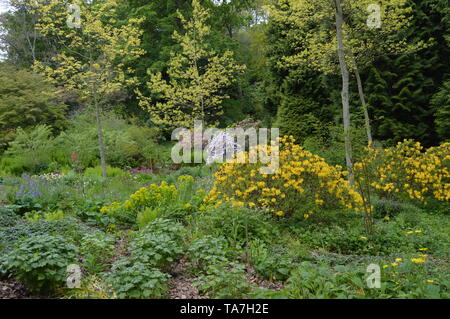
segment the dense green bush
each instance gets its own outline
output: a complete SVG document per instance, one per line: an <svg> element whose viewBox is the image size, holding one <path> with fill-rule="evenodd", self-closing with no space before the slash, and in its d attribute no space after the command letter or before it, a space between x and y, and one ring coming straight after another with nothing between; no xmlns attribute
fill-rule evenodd
<svg viewBox="0 0 450 319"><path fill-rule="evenodd" d="M310 99L304 98L300 98L296 99L291 97L288 99L283 99L281 105L278 110L277 119L274 127L280 128L281 135L294 136L298 142L303 142L307 137L316 133L316 131L320 130L321 122L313 112L319 108L318 104Z"/></svg>
<svg viewBox="0 0 450 319"><path fill-rule="evenodd" d="M201 238L192 241L187 250L187 256L189 260L189 264L192 270L196 272L206 271L210 265L223 263L227 261L226 255L226 251L228 243L224 237L216 238L208 235Z"/></svg>
<svg viewBox="0 0 450 319"><path fill-rule="evenodd" d="M221 263L216 263L209 266L205 275L199 276L194 284L202 293L206 293L210 297L220 299L244 298L251 292L252 287L247 280L244 265L236 263L223 262Z"/></svg>
<svg viewBox="0 0 450 319"><path fill-rule="evenodd" d="M140 298L153 299L166 297L169 289L169 275L163 273L157 269L149 267L143 263L139 262L133 262L127 259L121 259L114 264L110 273L105 278L105 283L116 296L121 299L128 298Z"/></svg>
<svg viewBox="0 0 450 319"><path fill-rule="evenodd" d="M2 207L0 207L0 229L4 227L11 227L18 223L20 221L20 217L14 212L14 210Z"/></svg>
<svg viewBox="0 0 450 319"><path fill-rule="evenodd" d="M16 135L16 130L20 127L26 130L36 125L41 124L49 125L58 130L64 128L66 124L66 106L62 101L57 89L37 73L26 70L17 70L3 63L0 66L0 150L5 149L8 142L12 141Z"/></svg>
<svg viewBox="0 0 450 319"><path fill-rule="evenodd" d="M102 123L106 152L107 163L112 166L124 168L146 166L151 166L158 157L158 147L157 142L159 134L158 129L132 124L122 119L111 113L106 113L102 119ZM98 165L98 160L99 156L97 130L95 118L89 114L79 114L71 120L69 129L59 136L56 140L56 152L60 158L57 162L64 161L68 165L76 164L81 169ZM75 163L72 162L71 157L74 152L76 155Z"/></svg>
<svg viewBox="0 0 450 319"><path fill-rule="evenodd" d="M415 206L407 203L398 202L386 199L379 199L374 204L373 216L376 218L392 218L398 215L403 212L408 213L414 215L422 211Z"/></svg>
<svg viewBox="0 0 450 319"><path fill-rule="evenodd" d="M165 269L183 252L182 245L185 229L179 224L170 220L158 218L149 224L135 236L130 245L131 251L131 257L133 261L137 261L152 267L156 267L161 269Z"/></svg>
<svg viewBox="0 0 450 319"><path fill-rule="evenodd" d="M51 126L39 125L26 130L18 129L15 138L10 144L5 156L0 160L0 169L11 174L19 175L25 172L35 173L59 171L64 168L71 167L77 171L81 171L86 168L98 166L99 160L97 129L93 116L87 113L74 116L69 122L69 128L57 136L53 138ZM107 163L113 167L130 168L143 166L152 168L158 163L170 157L170 151L167 158L167 150L163 147L158 145L159 135L158 129L132 124L112 114L106 114L103 119L103 131L105 143ZM112 171L113 175L118 171ZM90 173L95 175L95 171Z"/></svg>
<svg viewBox="0 0 450 319"><path fill-rule="evenodd" d="M107 164L106 170L108 178L109 177L122 177L127 176L125 172L119 168L112 167L108 165ZM84 173L85 176L92 177L101 177L102 175L102 170L101 166L96 166L91 168L87 168Z"/></svg>
<svg viewBox="0 0 450 319"><path fill-rule="evenodd" d="M53 144L53 139L51 129L48 125L38 125L35 127L26 131L21 128L17 129L15 140L9 143L9 147L5 154L7 157L3 159L1 165L2 169L13 174L19 175L25 172L36 173L46 170L51 162L51 155Z"/></svg>
<svg viewBox="0 0 450 319"><path fill-rule="evenodd" d="M272 245L268 245L259 240L253 240L248 247L248 257L251 264L262 278L269 280L282 281L287 280L291 272L297 265L291 256L289 256L283 247Z"/></svg>
<svg viewBox="0 0 450 319"><path fill-rule="evenodd" d="M342 126L334 126L330 125L324 127L319 131L316 134L310 135L305 139L303 145L305 149L324 158L329 165L339 165L345 168L345 153L344 131ZM352 148L353 160L358 161L364 153L364 149L367 145L367 136L364 127L351 128Z"/></svg>
<svg viewBox="0 0 450 319"><path fill-rule="evenodd" d="M162 218L158 218L149 224L147 226L141 233L156 233L165 234L169 236L174 241L179 244L183 242L185 234L185 228L179 223L169 219Z"/></svg>
<svg viewBox="0 0 450 319"><path fill-rule="evenodd" d="M77 248L72 244L68 243L66 239L58 235L41 234L30 236L17 241L11 250L1 257L2 268L8 273L21 280L33 291L49 293L54 291L55 289L63 286L67 279L67 266L77 262Z"/></svg>
<svg viewBox="0 0 450 319"><path fill-rule="evenodd" d="M252 209L240 208L233 208L227 205L224 205L218 208L208 211L196 217L195 226L199 232L217 237L224 237L234 246L237 244L243 245L254 239L258 238L265 241L271 242L272 235L276 237L277 230L271 220L271 216Z"/></svg>
<svg viewBox="0 0 450 319"><path fill-rule="evenodd" d="M131 246L132 256L133 260L139 261L146 265L156 267L162 269L166 269L183 251L178 243L174 241L170 235L161 233L153 233L145 232L140 234L132 241Z"/></svg>
<svg viewBox="0 0 450 319"><path fill-rule="evenodd" d="M110 236L104 233L98 232L99 233L89 234L85 235L81 240L80 251L83 261L83 266L88 274L92 275L106 270L107 267L110 260L114 254L114 239Z"/></svg>

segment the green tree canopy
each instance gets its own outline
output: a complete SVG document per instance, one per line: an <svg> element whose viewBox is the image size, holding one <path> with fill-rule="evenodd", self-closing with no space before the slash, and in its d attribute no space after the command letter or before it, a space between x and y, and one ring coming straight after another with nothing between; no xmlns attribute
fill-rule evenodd
<svg viewBox="0 0 450 319"><path fill-rule="evenodd" d="M21 127L25 129L32 127L38 124L46 124L52 127L56 130L60 130L64 128L66 122L65 118L67 107L63 102L58 90L43 77L37 74L24 69L19 70L1 63L0 68L0 148L4 148L7 142L13 140L17 128Z"/></svg>

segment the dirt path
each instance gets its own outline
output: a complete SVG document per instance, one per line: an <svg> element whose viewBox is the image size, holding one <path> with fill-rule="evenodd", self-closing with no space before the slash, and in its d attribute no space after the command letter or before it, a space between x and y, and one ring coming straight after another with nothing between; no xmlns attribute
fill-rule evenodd
<svg viewBox="0 0 450 319"><path fill-rule="evenodd" d="M41 297L34 295L20 282L14 279L10 279L6 280L0 281L0 299L40 299Z"/></svg>
<svg viewBox="0 0 450 319"><path fill-rule="evenodd" d="M170 287L169 295L170 299L208 299L204 296L201 296L197 288L196 288L191 284L194 282L194 278L189 278L186 271L185 260L184 258L172 266L170 272L172 276Z"/></svg>

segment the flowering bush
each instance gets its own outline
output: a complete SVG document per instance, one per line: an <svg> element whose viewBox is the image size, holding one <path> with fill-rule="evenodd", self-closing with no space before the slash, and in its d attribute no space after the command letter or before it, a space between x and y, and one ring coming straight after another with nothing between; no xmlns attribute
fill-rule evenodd
<svg viewBox="0 0 450 319"><path fill-rule="evenodd" d="M105 214L109 217L118 220L126 216L127 222L134 222L138 213L149 209L158 210L158 215L165 213L169 213L180 208L189 212L196 209L203 201L205 195L203 189L195 190L194 183L194 178L191 176L183 175L178 177L176 185L170 185L163 180L160 185L152 184L147 187L142 187L130 196L130 198L124 202L114 202L101 208L100 212Z"/></svg>
<svg viewBox="0 0 450 319"><path fill-rule="evenodd" d="M280 164L278 171L274 174L262 174L259 169L263 163L249 163L248 159L255 155L259 150L264 149L270 153L272 146L258 146L243 154L246 159L245 163L238 163L239 153L236 158L223 165L215 175L216 180L213 188L206 198L208 202L219 205L224 201L231 201L235 207L245 206L262 209L280 216L287 214L301 214L306 218L321 208L344 207L350 209L361 210L362 198L349 184L344 178L344 173L340 166L330 166L322 158L307 151L295 143L295 139L291 137L279 138L280 146L279 158Z"/></svg>
<svg viewBox="0 0 450 319"><path fill-rule="evenodd" d="M159 206L173 202L178 196L178 191L174 185L169 185L164 181L159 185L153 184L148 187L142 187L130 196L130 198L124 202L114 202L107 206L101 208L100 212L110 215L114 215L123 211L137 212L145 208L155 208Z"/></svg>
<svg viewBox="0 0 450 319"><path fill-rule="evenodd" d="M445 143L437 147L433 147L424 152L420 143L408 139L403 142L399 142L395 147L384 149L376 149L368 146L365 158L360 162L354 165L355 177L361 181L369 185L380 197L387 198L417 200L426 203L426 199L433 198L439 201L450 201L450 143Z"/></svg>

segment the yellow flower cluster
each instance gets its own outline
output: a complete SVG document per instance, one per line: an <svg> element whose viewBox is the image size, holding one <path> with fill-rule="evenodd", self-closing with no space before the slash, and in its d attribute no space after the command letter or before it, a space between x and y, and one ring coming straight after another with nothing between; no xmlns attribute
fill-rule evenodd
<svg viewBox="0 0 450 319"><path fill-rule="evenodd" d="M394 148L380 149L376 149L372 147L367 148L366 156L361 162L354 165L355 176L363 181L369 181L372 188L382 197L407 198L417 200L426 203L426 198L434 198L440 201L450 201L450 143L444 143L438 147L434 147L425 151L420 143L409 140L398 143Z"/></svg>
<svg viewBox="0 0 450 319"><path fill-rule="evenodd" d="M411 258L411 261L414 263L422 263L426 262L426 258L425 260L426 255L422 255L424 256L421 256L417 258Z"/></svg>
<svg viewBox="0 0 450 319"><path fill-rule="evenodd" d="M105 214L116 211L120 210L124 208L123 203L119 202L114 202L107 206L103 206L100 211L101 213L105 213Z"/></svg>
<svg viewBox="0 0 450 319"><path fill-rule="evenodd" d="M290 136L279 138L279 169L273 174L262 174L259 169L264 165L259 161L254 163L248 159L255 158L257 154L265 153L271 155L273 146L260 145L252 148L248 151L237 154L234 159L222 165L220 169L215 175L215 184L205 200L217 206L223 201L229 201L236 207L246 206L252 208L257 208L274 213L278 216L296 213L306 218L323 207L343 207L359 211L362 210L362 198L359 193L352 189L346 180L342 167L329 165L320 157L311 153L295 143L295 139ZM241 163L244 157L245 162Z"/></svg>
<svg viewBox="0 0 450 319"><path fill-rule="evenodd" d="M396 261L389 264L391 265L387 264L383 265L384 270L385 269L391 266L392 267L396 267L400 265L400 263L404 260L401 258L397 258L394 260Z"/></svg>
<svg viewBox="0 0 450 319"><path fill-rule="evenodd" d="M143 187L130 196L129 200L125 201L125 206L127 210L138 210L144 207L155 207L158 203L172 201L177 199L178 192L175 185L169 185L164 180L160 185L152 184L148 187Z"/></svg>
<svg viewBox="0 0 450 319"><path fill-rule="evenodd" d="M412 263L421 264L426 262L427 260L425 259L429 256L426 254L419 254L415 257L409 259ZM403 262L402 258L396 258L394 263L393 261L390 265L388 264L383 265L383 268L388 268L389 266L396 267L400 265L398 264ZM419 250L424 251L422 250L427 250L427 248L420 248Z"/></svg>
<svg viewBox="0 0 450 319"><path fill-rule="evenodd" d="M406 232L406 235L411 235L415 233L422 233L422 230L413 230L415 231L410 231Z"/></svg>
<svg viewBox="0 0 450 319"><path fill-rule="evenodd" d="M153 184L148 187L142 187L130 196L130 198L123 203L119 202L114 202L107 206L102 207L100 211L103 213L113 214L122 210L131 211L138 211L146 207L155 207L164 203L172 202L176 200L178 196L178 191L174 185L169 185L164 181L159 185Z"/></svg>

